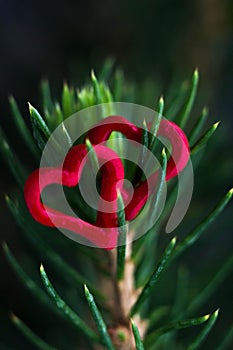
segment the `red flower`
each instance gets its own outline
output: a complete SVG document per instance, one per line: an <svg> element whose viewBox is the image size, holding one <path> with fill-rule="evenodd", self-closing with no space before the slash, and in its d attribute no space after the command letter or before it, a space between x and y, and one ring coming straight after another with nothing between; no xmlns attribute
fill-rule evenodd
<svg viewBox="0 0 233 350"><path fill-rule="evenodd" d="M126 188L122 187L122 181L124 178L124 169L122 161L114 151L107 147L98 144L107 140L112 131L118 131L125 135L128 139L141 143L142 137L142 130L124 118L119 116L110 116L99 123L86 135L92 143L101 167L101 189L100 194L103 199L110 202L111 210L104 212L100 201L96 220L95 224L91 224L79 218L65 214L46 205L41 202L41 193L46 186L54 183L70 187L76 186L79 182L83 166L83 160L87 153L86 145L79 145L71 148L66 157L63 166L43 168L35 170L29 177L26 182L24 190L25 201L33 218L42 224L48 226L66 229L86 238L97 246L110 249L116 246L118 237L117 220L117 192L119 189L125 201L128 195ZM166 179L168 181L184 169L189 159L189 148L187 138L181 129L175 124L163 119L158 130L158 136L162 136L166 138L170 141L172 148L171 156L168 162L167 168ZM158 170L146 180L138 184L134 191L132 199L125 209L126 220L133 220L138 214L151 194L148 189L148 183L156 184L158 174Z"/></svg>

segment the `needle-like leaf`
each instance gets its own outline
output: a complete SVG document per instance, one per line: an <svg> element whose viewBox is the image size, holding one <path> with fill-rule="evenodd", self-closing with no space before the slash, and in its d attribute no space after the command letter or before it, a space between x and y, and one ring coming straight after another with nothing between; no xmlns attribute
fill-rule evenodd
<svg viewBox="0 0 233 350"><path fill-rule="evenodd" d="M194 350L198 349L205 339L211 330L215 323L218 317L219 311L219 309L218 309L211 315L208 321L201 331L200 333L192 344L190 344L187 350Z"/></svg>
<svg viewBox="0 0 233 350"><path fill-rule="evenodd" d="M91 72L91 77L94 93L96 99L96 103L99 104L101 104L103 101L101 91L100 85L97 79L93 70Z"/></svg>
<svg viewBox="0 0 233 350"><path fill-rule="evenodd" d="M33 138L25 122L21 113L15 100L13 96L9 96L9 101L13 118L18 130L20 133L24 141L28 148L37 159L38 157L38 149L35 144L33 140Z"/></svg>
<svg viewBox="0 0 233 350"><path fill-rule="evenodd" d="M181 253L196 242L201 235L203 231L205 231L207 228L215 219L222 211L230 200L231 198L233 193L233 189L232 189L228 191L228 192L225 196L217 205L214 209L190 234L189 233L183 241L178 244L174 252L173 257L174 258L181 254Z"/></svg>
<svg viewBox="0 0 233 350"><path fill-rule="evenodd" d="M23 205L17 205L13 200L6 196L6 202L9 209L13 215L16 221L19 225L24 231L28 239L35 249L46 259L52 264L56 271L57 271L63 276L69 278L69 280L79 284L83 284L85 283L92 288L95 293L99 297L103 299L104 298L91 282L84 276L78 273L78 271L65 261L60 254L59 254L44 242L40 235L37 235L36 232L32 232L35 230L31 224L31 223L23 213L22 209Z"/></svg>
<svg viewBox="0 0 233 350"><path fill-rule="evenodd" d="M58 124L59 126L60 122L61 124L64 118L63 112L62 112L60 104L57 102L55 102L54 115L54 121L55 119L57 126Z"/></svg>
<svg viewBox="0 0 233 350"><path fill-rule="evenodd" d="M160 328L159 328L154 332L148 335L146 339L146 344L149 349L150 347L150 346L155 344L159 337L166 333L176 330L178 330L194 326L197 326L207 321L210 317L210 314L199 317L184 320L172 322Z"/></svg>
<svg viewBox="0 0 233 350"><path fill-rule="evenodd" d="M2 248L3 246L3 251L9 264L15 272L18 277L22 282L23 284L38 300L54 310L56 310L50 302L50 301L45 292L40 288L38 284L33 281L26 273L17 261L11 252L6 243L3 243Z"/></svg>
<svg viewBox="0 0 233 350"><path fill-rule="evenodd" d="M44 147L51 134L51 133L47 125L44 120L40 114L37 109L35 109L29 102L29 108L31 120L33 131L33 135L40 149L43 150Z"/></svg>
<svg viewBox="0 0 233 350"><path fill-rule="evenodd" d="M146 155L148 150L149 142L149 133L147 124L145 119L144 119L142 127L142 138L141 143L143 147L141 148L141 152L140 152L136 169L135 174L134 172L133 184L135 184L139 183L141 179L143 174L142 169L144 168L145 164L148 159L146 159Z"/></svg>
<svg viewBox="0 0 233 350"><path fill-rule="evenodd" d="M73 88L69 88L67 84L65 82L64 84L62 94L62 109L64 117L64 118L68 118L70 116L74 113L74 107L75 103L74 98L74 92Z"/></svg>
<svg viewBox="0 0 233 350"><path fill-rule="evenodd" d="M100 335L101 342L104 346L105 345L107 350L114 350L114 348L110 337L107 330L107 327L104 321L100 312L97 307L92 294L89 291L86 285L84 285L85 295L92 314L93 318L95 322Z"/></svg>
<svg viewBox="0 0 233 350"><path fill-rule="evenodd" d="M164 108L164 100L162 96L161 96L159 100L158 105L156 109L156 116L152 122L151 129L150 127L149 142L149 149L152 150L154 146L156 139L157 133L159 129L160 123L163 116Z"/></svg>
<svg viewBox="0 0 233 350"><path fill-rule="evenodd" d="M131 311L131 316L140 311L140 307L145 300L151 293L152 289L154 286L158 281L168 264L171 259L174 249L176 242L176 237L174 237L169 244L164 253L155 270L146 284L143 289L138 298Z"/></svg>
<svg viewBox="0 0 233 350"><path fill-rule="evenodd" d="M195 69L195 70L192 77L191 86L190 90L189 95L185 104L182 111L181 111L179 119L179 124L181 128L184 128L187 122L194 104L194 103L196 96L198 87L199 75L198 69Z"/></svg>
<svg viewBox="0 0 233 350"><path fill-rule="evenodd" d="M207 143L211 137L215 132L220 123L221 122L217 122L213 124L204 134L191 148L191 154L193 155L202 149Z"/></svg>
<svg viewBox="0 0 233 350"><path fill-rule="evenodd" d="M144 350L143 342L142 341L138 328L132 319L131 320L131 324L134 337L135 342L136 350Z"/></svg>
<svg viewBox="0 0 233 350"><path fill-rule="evenodd" d="M144 118L142 132L142 144L144 147L142 149L139 165L143 166L145 159L145 152L146 154L145 150L148 149L149 145L149 136L148 127L146 122Z"/></svg>
<svg viewBox="0 0 233 350"><path fill-rule="evenodd" d="M118 243L119 245L117 249L117 279L120 280L124 277L125 262L126 248L126 242L127 228L125 219L124 202L122 197L119 191L118 191L117 195L118 209L117 215L118 219L118 224L119 236Z"/></svg>
<svg viewBox="0 0 233 350"><path fill-rule="evenodd" d="M63 121L61 124L61 125L63 137L63 142L61 142L65 144L64 145L66 144L70 149L73 145L73 143L70 136L68 131Z"/></svg>
<svg viewBox="0 0 233 350"><path fill-rule="evenodd" d="M165 149L163 147L162 154L162 167L160 176L156 191L156 193L151 203L151 222L152 224L155 220L157 216L162 193L166 182L165 180L166 178L167 162L167 158Z"/></svg>
<svg viewBox="0 0 233 350"><path fill-rule="evenodd" d="M87 150L93 172L93 174L97 175L99 168L100 170L99 162L95 151L89 139L87 137L86 142L85 140Z"/></svg>
<svg viewBox="0 0 233 350"><path fill-rule="evenodd" d="M42 265L40 267L40 272L42 281L47 292L51 299L57 307L60 311L61 310L64 315L70 321L78 328L91 340L95 342L99 342L99 338L91 328L74 312L65 302L59 295L54 288L51 283L47 276L47 275Z"/></svg>
<svg viewBox="0 0 233 350"><path fill-rule="evenodd" d="M201 132L205 122L208 116L208 111L207 107L204 107L199 118L198 119L196 123L192 129L189 138L189 142L191 146L192 146L197 139Z"/></svg>

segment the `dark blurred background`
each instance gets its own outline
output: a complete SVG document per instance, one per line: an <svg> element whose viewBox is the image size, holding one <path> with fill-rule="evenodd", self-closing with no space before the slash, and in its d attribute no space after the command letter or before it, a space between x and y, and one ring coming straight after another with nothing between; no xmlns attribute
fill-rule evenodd
<svg viewBox="0 0 233 350"><path fill-rule="evenodd" d="M9 138L24 159L28 155L22 147L12 126L8 101L9 94L13 94L26 117L28 100L36 106L40 103L38 89L40 80L45 77L49 78L55 95L59 93L63 80L82 85L93 67L98 74L105 59L111 57L115 59L118 66L122 67L127 78L139 84L149 78L166 93L170 83L176 81L180 82L185 78L190 77L194 68L199 67L201 77L200 92L200 104L204 101L209 106L210 112L209 124L220 119L222 123L211 151L207 150L206 156L196 174L196 186L194 194L194 201L200 217L206 209L210 209L232 185L233 168L232 163L232 136L233 120L232 116L233 46L233 3L229 0L153 0L137 1L133 0L65 1L48 0L32 1L0 0L0 122ZM14 331L6 316L8 311L15 308L21 315L27 307L24 290L2 256L0 261L1 283L0 291L2 295L3 305L0 310L6 331L4 339L9 338L8 334L13 330L16 338L12 342L16 349L30 348L21 335ZM211 258L204 261L211 272L213 260L219 267L231 250L232 237L230 205L214 227L214 233L206 237L207 245ZM1 161L1 187L0 208L1 227L0 236L1 240L7 240L16 251L20 249L20 233L6 207L3 194L14 191L16 187L15 182L9 172ZM222 289L220 295L231 295L230 278ZM199 245L199 250L195 250L193 258L197 258L198 254L206 254ZM216 306L225 302L220 298L213 301ZM225 316L225 324L231 321ZM219 261L219 265L215 259L215 255Z"/></svg>

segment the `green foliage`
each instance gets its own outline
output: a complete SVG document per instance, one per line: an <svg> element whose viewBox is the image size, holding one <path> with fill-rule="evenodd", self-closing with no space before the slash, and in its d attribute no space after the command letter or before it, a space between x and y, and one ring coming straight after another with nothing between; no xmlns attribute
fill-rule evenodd
<svg viewBox="0 0 233 350"><path fill-rule="evenodd" d="M12 321L15 325L24 335L37 349L44 350L56 350L58 349L49 345L43 340L39 337L29 328L16 316L13 314L11 314L10 317Z"/></svg>
<svg viewBox="0 0 233 350"><path fill-rule="evenodd" d="M88 153L89 159L90 160L92 169L94 174L97 174L99 167L99 162L94 149L89 139L86 139L86 145Z"/></svg>
<svg viewBox="0 0 233 350"><path fill-rule="evenodd" d="M94 342L98 341L98 337L96 335L82 320L63 300L56 291L49 280L45 271L42 265L41 264L40 270L41 278L45 288L49 296L54 303L57 307L64 315L69 320L78 328L89 338Z"/></svg>
<svg viewBox="0 0 233 350"><path fill-rule="evenodd" d="M107 330L107 327L97 307L92 294L89 291L86 285L84 286L86 298L91 311L93 317L100 335L100 338L103 345L105 345L107 350L114 350L114 348L110 337Z"/></svg>
<svg viewBox="0 0 233 350"><path fill-rule="evenodd" d="M216 321L218 316L219 310L216 310L209 318L207 323L198 336L195 340L190 346L189 344L188 350L193 350L198 349L207 336L210 331L214 325Z"/></svg>
<svg viewBox="0 0 233 350"><path fill-rule="evenodd" d="M49 241L50 228L42 229L28 214L22 200L22 191L28 172L21 163L3 132L0 128L0 150L3 157L19 185L21 193L15 201L6 196L8 208L21 228L32 250L53 269L66 288L64 281L69 282L69 292L62 297L65 290L55 289L41 264L40 271L43 287L31 274L11 251L5 242L2 247L7 261L20 281L29 291L35 300L44 305L50 312L69 321L79 335L84 335L89 349L96 345L109 350L124 349L127 338L124 331L117 341L108 329L122 325L127 328L137 350L152 350L169 348L194 350L200 348L211 331L218 317L218 310L211 314L199 317L194 316L202 313L201 309L208 300L217 290L232 268L232 256L228 258L224 264L202 288L189 296L188 274L185 269L179 267L175 259L198 241L229 202L233 193L232 188L209 214L204 216L203 220L181 240L178 233L170 242L165 250L159 234L163 231L163 225L176 198L176 186L172 184L164 211L156 224L147 235L133 244L131 256L126 255L127 227L122 196L118 192L118 223L122 246L117 247L114 263L109 252L96 251L79 246L68 240L62 240L66 247L59 250L59 243ZM113 71L113 61L106 62L98 79L93 70L88 84L78 89L65 83L59 99L54 99L48 81L43 81L41 87L42 101L41 114L29 104L32 135L28 128L14 98L10 96L10 105L14 122L22 139L34 158L38 161L43 148L54 129L68 117L80 110L96 104L118 101L126 101L135 100L136 85L126 82L122 70ZM165 107L163 96L159 99L156 109L157 113L149 133L145 121L143 127L142 144L155 152L157 131L163 114L168 117L172 115L181 127L185 127L190 120L197 93L199 75L196 69L190 83L183 84L171 102ZM189 135L192 157L202 154L210 139L214 138L219 123L215 123L203 133L203 129L209 111L204 107ZM12 322L36 348L44 350L56 350L43 340L28 326L16 316L11 315ZM151 217L155 216L165 179L167 163L167 153L162 149L162 168L157 187L157 191L151 206ZM189 339L188 345L177 337L177 330L200 325L200 330L195 339ZM164 304L157 303L157 296L168 293L162 290L160 277L168 278L169 293L174 300L172 303L164 298ZM92 144L85 140L89 158L94 174L99 167L98 161ZM74 253L78 258L79 265L84 267L84 271L79 272L76 265L71 262L62 254L65 249ZM112 133L108 142L120 152L122 147L120 133ZM232 328L229 328L218 349L226 349L232 338ZM71 291L80 291L80 300L76 300L78 313L71 306L74 300L68 300ZM177 268L179 272L176 291L171 282L171 274ZM72 143L70 136L63 123L64 141L71 147ZM77 204L80 215L87 215L86 208L78 198ZM92 324L87 316L91 313L99 335L92 329ZM83 294L79 288L84 284L86 302L82 301ZM140 165L146 162L144 151L140 155ZM134 177L140 178L141 174L138 169ZM87 261L91 269L86 268ZM126 297L126 303L121 302Z"/></svg>
<svg viewBox="0 0 233 350"><path fill-rule="evenodd" d="M191 113L194 103L197 93L199 78L199 73L197 69L196 69L193 74L191 83L190 90L188 94L187 100L185 101L184 105L180 114L179 123L178 123L182 129L183 128L184 128L187 123Z"/></svg>
<svg viewBox="0 0 233 350"><path fill-rule="evenodd" d="M197 326L207 321L210 317L210 315L204 315L204 316L178 321L172 322L160 328L159 328L154 332L148 335L148 337L146 341L147 342L147 346L153 346L156 342L163 334L174 331L175 330L179 330L190 327L195 326Z"/></svg>
<svg viewBox="0 0 233 350"><path fill-rule="evenodd" d="M119 239L118 241L119 245L117 249L117 279L120 280L124 277L125 262L126 248L127 225L125 219L124 204L123 199L120 193L118 191L118 214L117 212L118 220Z"/></svg>
<svg viewBox="0 0 233 350"><path fill-rule="evenodd" d="M6 137L2 129L0 127L0 151L2 155L3 158L9 167L9 168L13 175L19 186L19 187L23 188L26 178L26 171L25 169L14 152L10 146Z"/></svg>
<svg viewBox="0 0 233 350"><path fill-rule="evenodd" d="M217 122L213 124L204 134L191 148L191 153L194 154L201 150L204 147L211 137L215 132L220 122Z"/></svg>
<svg viewBox="0 0 233 350"><path fill-rule="evenodd" d="M131 315L133 315L140 310L141 305L145 300L148 297L152 294L152 289L154 286L158 281L161 275L164 271L169 262L170 259L176 243L176 237L174 237L169 244L165 251L154 272L151 276L141 292L139 297L136 302L131 311Z"/></svg>
<svg viewBox="0 0 233 350"><path fill-rule="evenodd" d="M37 159L38 155L38 150L34 142L33 143L33 138L30 132L27 127L22 115L15 100L13 96L10 96L9 101L13 118L17 128L23 139L27 147Z"/></svg>
<svg viewBox="0 0 233 350"><path fill-rule="evenodd" d="M132 319L131 320L131 324L134 337L136 348L136 350L144 350L143 342L140 335L138 328Z"/></svg>
<svg viewBox="0 0 233 350"><path fill-rule="evenodd" d="M207 107L204 107L199 118L197 119L196 123L192 129L189 137L189 141L191 145L192 146L200 134L202 130L208 116L208 111Z"/></svg>
<svg viewBox="0 0 233 350"><path fill-rule="evenodd" d="M152 150L156 140L156 136L160 125L161 120L163 116L164 108L164 100L162 96L161 96L159 100L158 105L156 109L157 112L158 110L158 115L157 115L152 123L150 131L150 134L149 139L150 137L149 145L149 149Z"/></svg>
<svg viewBox="0 0 233 350"><path fill-rule="evenodd" d="M48 127L46 123L38 111L29 103L29 108L34 137L37 142L38 146L41 150L43 150L45 145L49 138L51 134L51 132Z"/></svg>
<svg viewBox="0 0 233 350"><path fill-rule="evenodd" d="M51 309L54 310L54 309L53 305L49 302L49 300L46 295L43 291L38 285L24 270L18 262L8 247L6 243L3 243L3 250L8 262L16 274L18 278L22 281L22 283L32 294L39 301L44 304Z"/></svg>
<svg viewBox="0 0 233 350"><path fill-rule="evenodd" d="M231 189L217 205L214 209L190 234L189 233L186 237L182 242L177 245L174 255L174 256L178 256L179 255L190 246L196 242L204 231L215 219L222 211L225 207L232 197L233 193L233 189Z"/></svg>

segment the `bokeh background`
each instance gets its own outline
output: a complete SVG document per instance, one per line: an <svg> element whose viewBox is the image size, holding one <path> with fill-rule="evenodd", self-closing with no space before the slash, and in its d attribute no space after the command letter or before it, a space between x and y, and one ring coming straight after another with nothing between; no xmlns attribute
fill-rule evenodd
<svg viewBox="0 0 233 350"><path fill-rule="evenodd" d="M166 94L170 87L191 76L194 68L199 68L201 78L199 99L197 105L207 104L210 110L209 124L218 120L223 121L215 139L207 150L196 175L193 207L196 211L196 216L200 217L215 204L233 184L232 143L233 118L232 113L233 105L232 92L233 70L233 3L229 0L147 0L143 1L125 0L45 1L13 0L5 1L1 0L0 5L0 123L22 158L27 162L27 153L12 126L8 98L10 94L14 95L26 118L28 114L26 102L30 101L35 106L39 106L40 100L38 89L40 80L45 77L50 80L55 96L59 94L63 81L82 85L93 67L98 74L104 61L109 57L116 59L116 65L122 67L128 79L137 83L139 87L147 79L150 89ZM39 307L21 285L1 254L0 259L0 289L1 299L0 318L3 331L0 335L0 348L5 349L1 342L8 344L6 349L31 349L29 345L8 320L8 311L13 310L25 319L31 319L39 330L39 321L35 320ZM231 204L204 238L205 245L198 244L189 256L191 269L202 271L200 278L204 287L206 276L219 267L232 250L232 206ZM14 222L4 203L4 194L16 190L16 183L1 160L0 183L1 194L0 201L1 242L5 239L19 257L22 249L20 231ZM231 298L233 290L229 276L224 282L218 293L210 302L210 307L220 306L222 310L222 323L216 330L217 341L222 329L232 323L230 310L232 306Z"/></svg>

